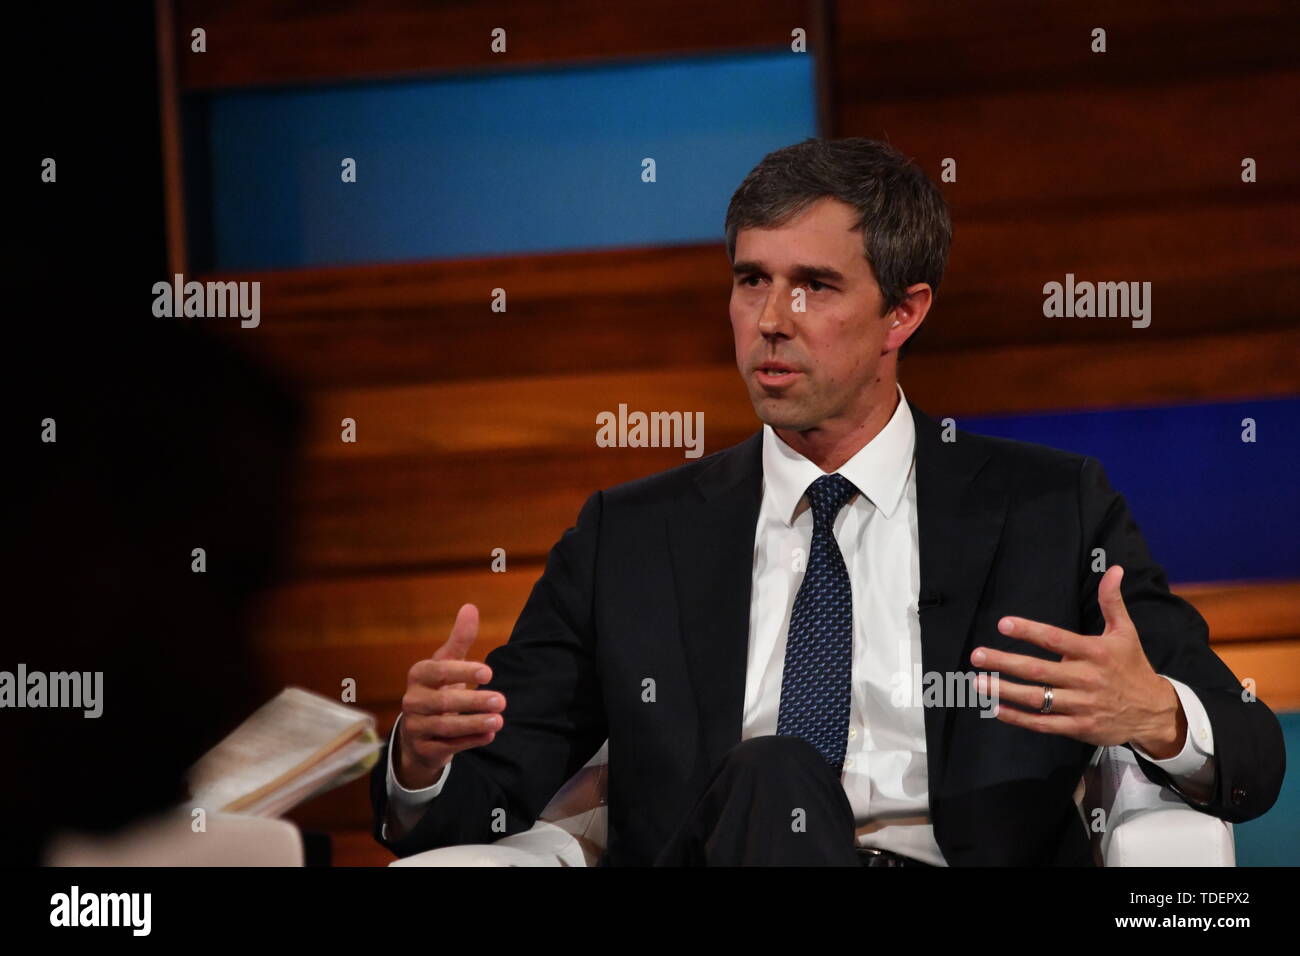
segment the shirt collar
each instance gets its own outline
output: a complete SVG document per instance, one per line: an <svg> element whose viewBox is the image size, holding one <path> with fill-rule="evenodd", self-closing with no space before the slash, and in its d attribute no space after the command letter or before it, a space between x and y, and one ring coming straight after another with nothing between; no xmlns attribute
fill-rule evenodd
<svg viewBox="0 0 1300 956"><path fill-rule="evenodd" d="M898 385L899 400L893 415L883 429L838 470L888 519L901 499L912 464L915 444L915 425L902 388ZM824 473L817 465L788 446L769 425L764 425L762 455L765 496L770 496L777 513L787 525L793 524L796 511L809 485Z"/></svg>

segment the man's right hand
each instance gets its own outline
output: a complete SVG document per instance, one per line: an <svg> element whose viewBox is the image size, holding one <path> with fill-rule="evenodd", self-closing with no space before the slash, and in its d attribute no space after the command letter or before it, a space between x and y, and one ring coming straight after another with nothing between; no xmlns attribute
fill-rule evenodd
<svg viewBox="0 0 1300 956"><path fill-rule="evenodd" d="M402 701L402 714L398 738L400 754L393 766L398 783L407 789L421 789L435 784L455 752L490 743L503 725L504 696L498 691L466 690L467 682L484 683L491 679L490 669L484 664L464 659L478 632L479 619L477 607L466 603L460 609L448 639L430 658L419 661L408 671L408 686Z"/></svg>

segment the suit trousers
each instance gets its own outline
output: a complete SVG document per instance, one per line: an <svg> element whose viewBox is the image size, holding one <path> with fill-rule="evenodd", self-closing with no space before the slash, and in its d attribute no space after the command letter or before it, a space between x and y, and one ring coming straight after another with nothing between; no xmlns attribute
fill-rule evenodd
<svg viewBox="0 0 1300 956"><path fill-rule="evenodd" d="M763 735L740 742L723 757L690 812L655 861L655 866L863 866L854 844L855 816L838 775L811 743L797 736Z"/></svg>

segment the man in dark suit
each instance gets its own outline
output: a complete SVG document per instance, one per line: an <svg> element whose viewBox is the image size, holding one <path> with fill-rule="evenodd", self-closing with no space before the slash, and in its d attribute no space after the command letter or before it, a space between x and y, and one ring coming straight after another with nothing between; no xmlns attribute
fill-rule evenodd
<svg viewBox="0 0 1300 956"><path fill-rule="evenodd" d="M763 429L743 443L681 467L593 494L554 549L507 642L480 664L463 660L477 629L477 609L463 606L446 646L411 668L402 714L372 779L376 838L401 855L452 844L486 843L530 828L554 793L609 739L608 837L603 864L1091 865L1088 832L1074 799L1082 773L1099 746L1129 745L1145 774L1204 812L1238 823L1265 813L1279 794L1284 765L1280 724L1209 648L1206 624L1193 607L1170 593L1133 520L1096 461L1039 445L979 436L936 423L908 402L898 382L898 358L927 315L946 262L951 227L942 196L920 170L884 143L856 140L804 142L768 155L738 188L727 214L727 237L734 278L730 307L737 361Z"/></svg>

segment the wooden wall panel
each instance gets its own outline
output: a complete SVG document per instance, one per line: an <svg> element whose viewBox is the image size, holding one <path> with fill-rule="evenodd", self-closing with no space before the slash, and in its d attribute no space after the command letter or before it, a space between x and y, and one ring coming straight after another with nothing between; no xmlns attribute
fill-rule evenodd
<svg viewBox="0 0 1300 956"><path fill-rule="evenodd" d="M592 491L690 462L682 448L598 448L596 412L630 408L704 413L704 455L740 442L759 428L734 366L722 365L631 374L576 375L316 393L309 439L311 458L298 496L296 574L460 565L482 561L495 546L529 560L543 556ZM934 418L1058 408L1082 408L1294 394L1300 387L1300 328L1272 333L1193 336L1166 342L1138 338L1122 344L1025 346L979 351L918 353L905 360L901 379L909 397ZM356 420L357 443L340 441L340 423L346 416Z"/></svg>
<svg viewBox="0 0 1300 956"><path fill-rule="evenodd" d="M1245 73L1296 68L1293 38L1300 26L1300 12L1290 0L1221 0L1175 5L1149 0L1092 0L1087 4L1043 2L1039 0L990 0L980 3L955 3L950 0L838 0L833 7L835 82L832 94L836 107L856 97L886 99L941 97L962 91L1030 90L1081 85L1142 85L1194 76L1237 77ZM1108 30L1108 53L1091 53L1091 31L1098 26ZM833 135L851 135L838 127Z"/></svg>
<svg viewBox="0 0 1300 956"><path fill-rule="evenodd" d="M632 410L703 413L707 455L724 447L710 436L748 435L760 427L738 371L732 364L666 370L524 377L389 388L337 390L319 394L308 446L313 458L320 460L473 451L491 453L509 449L595 447L598 414L606 411L618 415L620 403ZM341 443L339 423L344 417L354 417L358 426L356 443ZM679 464L688 461L679 450Z"/></svg>
<svg viewBox="0 0 1300 956"><path fill-rule="evenodd" d="M1254 680L1254 694L1276 712L1300 710L1300 641L1248 642L1233 643L1215 650L1240 680Z"/></svg>
<svg viewBox="0 0 1300 956"><path fill-rule="evenodd" d="M1238 76L1193 79L1152 86L1051 87L983 92L956 85L948 94L920 101L876 96L846 99L837 118L852 134L888 138L937 180L945 157L957 160L957 180L942 186L958 222L983 216L1052 212L1074 215L1094 211L1099 204L1108 209L1211 201L1248 206L1266 199L1295 199L1300 191L1300 165L1292 160L1300 151L1300 124L1272 121L1289 113L1300 98L1300 70ZM1261 173L1256 183L1241 182L1241 162L1254 157Z"/></svg>
<svg viewBox="0 0 1300 956"><path fill-rule="evenodd" d="M480 632L486 650L505 640L543 567L543 563L507 560L505 572L492 572L485 557L477 569L434 572L302 579L285 583L260 610L261 647L274 651L317 653L333 646L357 650L372 645L425 644L432 648L444 642L461 604L474 603L480 612Z"/></svg>
<svg viewBox="0 0 1300 956"><path fill-rule="evenodd" d="M599 0L553 0L544 4L522 0L445 0L435 3L412 0L344 0L327 4L305 4L281 0L178 0L176 8L181 88L188 90L383 78L480 69L499 70L642 57L732 52L738 49L789 48L792 29L801 26L811 31L815 18L804 0L748 0L741 15L733 6L680 0L661 0L651 8L628 7ZM208 53L188 56L190 30L200 26L208 32ZM491 52L491 31L499 26L507 31L506 53Z"/></svg>
<svg viewBox="0 0 1300 956"><path fill-rule="evenodd" d="M1249 584L1190 584L1175 586L1172 590L1193 604L1206 620L1213 641L1216 645L1228 642L1259 642L1279 639L1300 641L1300 582L1275 581Z"/></svg>
<svg viewBox="0 0 1300 956"><path fill-rule="evenodd" d="M1194 336L1162 341L1135 338L1123 343L1061 344L913 353L902 363L900 375L904 390L927 414L978 415L1058 409L1073 410L1292 395L1300 390L1300 373L1293 359L1300 347L1300 328L1282 331Z"/></svg>
<svg viewBox="0 0 1300 956"><path fill-rule="evenodd" d="M678 248L658 259L651 251L586 253L557 275L558 255L402 266L315 270L251 277L263 283L263 318L255 330L211 319L212 327L309 388L516 378L582 371L668 368L735 361L728 316L729 280L725 252L710 245ZM1300 300L1300 199L1211 205L1160 214L1119 213L1087 219L1088 243L1067 219L975 220L957 231L948 272L912 356L944 351L1051 343L1122 342L1124 348L1213 332L1253 332L1296 327L1294 303ZM1150 281L1152 310L1150 326L1136 330L1125 318L1045 318L1043 284L1064 281L1068 272L1079 281ZM493 314L489 306L494 288L507 290L509 310ZM1053 407L1050 391L1032 407Z"/></svg>
<svg viewBox="0 0 1300 956"><path fill-rule="evenodd" d="M950 267L920 341L944 349L1066 341L1138 341L1226 331L1250 332L1295 326L1294 295L1300 291L1300 200L1243 202L1234 205L1210 204L1186 209L1108 213L1066 217L1026 215L1024 219L978 219L955 227ZM1068 272L1078 281L1151 281L1152 320L1147 328L1134 328L1127 318L1044 318L1044 283L1065 281Z"/></svg>
<svg viewBox="0 0 1300 956"><path fill-rule="evenodd" d="M732 360L733 348L727 309L731 278L724 247L715 244L612 250L239 274L262 285L263 322L255 329L216 327L306 387L310 388L520 377L595 370L662 368ZM507 312L492 312L494 289L505 289Z"/></svg>
<svg viewBox="0 0 1300 956"><path fill-rule="evenodd" d="M682 449L597 449L593 444L484 455L470 453L315 464L306 474L300 496L294 574L355 573L452 566L479 566L495 547L504 547L511 558L541 559L564 529L575 521L583 501L596 490L682 464ZM719 442L741 440L745 435L717 435Z"/></svg>
<svg viewBox="0 0 1300 956"><path fill-rule="evenodd" d="M1184 6L1111 0L1083 5L1012 0L976 5L926 0L882 0L834 6L833 135L885 137L938 179L942 158L957 160L957 181L941 185L954 213L954 243L934 320L918 339L915 353L1058 341L1111 340L1130 334L1160 339L1240 329L1291 328L1300 270L1300 167L1293 161L1300 139L1295 123L1278 123L1300 96L1300 72L1289 39L1300 27L1300 7L1278 0ZM1154 311L1151 327L1130 332L1109 320L1043 320L1041 286L1068 273L1083 281L1152 281ZM1241 182L1241 160L1249 156L1259 163L1256 183ZM1107 30L1107 52L1091 53L1091 30Z"/></svg>

